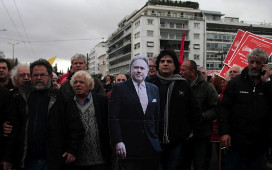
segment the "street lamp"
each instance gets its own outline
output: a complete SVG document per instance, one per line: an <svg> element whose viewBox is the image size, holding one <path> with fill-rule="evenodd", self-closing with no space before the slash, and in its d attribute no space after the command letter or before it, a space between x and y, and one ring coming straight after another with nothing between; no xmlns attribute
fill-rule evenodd
<svg viewBox="0 0 272 170"><path fill-rule="evenodd" d="M14 46L18 44L19 44L19 42L15 43L12 43L8 42L8 44L11 44L13 48L13 63L14 61Z"/></svg>

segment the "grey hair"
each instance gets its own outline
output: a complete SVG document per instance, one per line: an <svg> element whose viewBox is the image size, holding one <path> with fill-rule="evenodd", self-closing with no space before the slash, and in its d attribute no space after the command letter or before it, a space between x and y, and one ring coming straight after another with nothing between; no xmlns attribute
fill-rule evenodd
<svg viewBox="0 0 272 170"><path fill-rule="evenodd" d="M152 62L156 63L157 57L151 57L150 56L149 61L154 61Z"/></svg>
<svg viewBox="0 0 272 170"><path fill-rule="evenodd" d="M85 55L81 54L75 54L71 59L71 65L73 62L73 60L78 59L82 59L85 63L86 65L87 63L87 57Z"/></svg>
<svg viewBox="0 0 272 170"><path fill-rule="evenodd" d="M85 75L87 84L89 86L91 85L90 89L93 90L94 86L94 81L91 75L87 72L83 70L81 70L77 72L72 76L70 83L73 88L74 82L76 77L83 76Z"/></svg>
<svg viewBox="0 0 272 170"><path fill-rule="evenodd" d="M268 62L268 54L262 49L260 48L256 48L252 50L247 56L247 58L248 62L250 57L256 58L259 58L263 60L266 65Z"/></svg>
<svg viewBox="0 0 272 170"><path fill-rule="evenodd" d="M135 61L140 59L145 61L147 65L147 69L149 66L149 59L145 56L135 56L131 59L130 66L130 71L131 73L132 66Z"/></svg>
<svg viewBox="0 0 272 170"><path fill-rule="evenodd" d="M230 70L232 68L238 68L239 73L243 72L242 71L242 68L240 66L236 65L235 65L228 70Z"/></svg>
<svg viewBox="0 0 272 170"><path fill-rule="evenodd" d="M12 83L14 87L18 87L17 81L16 80L18 79L18 75L16 74L18 74L18 70L23 67L26 67L30 69L28 64L19 64L13 68L11 72L11 77Z"/></svg>

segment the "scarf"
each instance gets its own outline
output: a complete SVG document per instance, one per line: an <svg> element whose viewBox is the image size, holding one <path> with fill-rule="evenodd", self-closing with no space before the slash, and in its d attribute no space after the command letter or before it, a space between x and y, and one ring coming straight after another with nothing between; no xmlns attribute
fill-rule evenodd
<svg viewBox="0 0 272 170"><path fill-rule="evenodd" d="M165 78L160 76L158 72L157 71L157 76L161 84L169 84L167 92L167 96L165 108L164 113L164 124L163 139L163 143L166 144L170 143L169 136L169 121L168 117L169 115L169 109L171 96L172 92L175 82L175 81L180 80L186 80L183 78L178 74L174 74L172 78Z"/></svg>

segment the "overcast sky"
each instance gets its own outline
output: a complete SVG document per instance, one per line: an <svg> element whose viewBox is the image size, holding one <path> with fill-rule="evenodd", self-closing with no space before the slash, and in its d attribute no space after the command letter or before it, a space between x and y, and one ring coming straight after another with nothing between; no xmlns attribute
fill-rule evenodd
<svg viewBox="0 0 272 170"><path fill-rule="evenodd" d="M48 59L54 56L58 56L54 64L58 62L58 68L62 70L66 71L70 64L70 58L76 53L87 54L98 43L105 39L113 32L117 29L117 25L119 21L132 12L139 9L144 6L147 0L0 0L0 52L3 51L7 58L12 58L12 44L19 42L19 44L14 45L14 56L22 62L30 62L40 58ZM199 4L201 10L206 10L219 11L230 17L239 17L240 20L272 23L271 10L272 0L196 0ZM1 30L6 29L6 32Z"/></svg>

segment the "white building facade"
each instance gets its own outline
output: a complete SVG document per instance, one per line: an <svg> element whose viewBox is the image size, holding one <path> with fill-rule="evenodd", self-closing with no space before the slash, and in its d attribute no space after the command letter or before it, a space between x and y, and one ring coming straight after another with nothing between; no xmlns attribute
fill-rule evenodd
<svg viewBox="0 0 272 170"><path fill-rule="evenodd" d="M107 69L107 64L106 57L108 48L107 46L107 42L100 42L91 50L88 59L89 60L88 63L89 69L88 69L91 75L96 75L100 74L104 76L106 75Z"/></svg>
<svg viewBox="0 0 272 170"><path fill-rule="evenodd" d="M185 30L184 60L194 60L198 66L204 67L208 70L217 70L221 69L224 58L230 47L238 29L247 30L265 37L272 38L272 24L262 23L247 23L239 20L239 18L227 17L223 18L224 14L216 11L206 11L198 9L174 6L158 5L147 4L139 10L134 12L119 22L117 30L108 37L107 45L108 47L107 54L108 74L129 73L129 64L132 57L137 55L141 55L151 57L156 57L162 49L173 49L179 56L180 47L182 39L182 34ZM93 69L91 73L95 73L95 63L90 63Z"/></svg>

